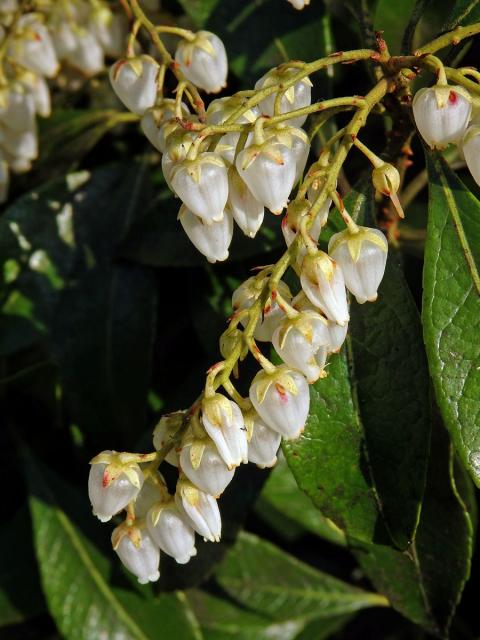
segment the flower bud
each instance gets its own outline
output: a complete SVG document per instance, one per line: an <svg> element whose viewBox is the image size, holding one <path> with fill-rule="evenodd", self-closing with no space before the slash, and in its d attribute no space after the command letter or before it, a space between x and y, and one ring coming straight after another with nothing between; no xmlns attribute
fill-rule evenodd
<svg viewBox="0 0 480 640"><path fill-rule="evenodd" d="M248 462L248 448L246 434L242 412L236 403L216 392L212 397L205 397L202 402L202 423L206 431L215 444L219 454L229 469L244 463Z"/></svg>
<svg viewBox="0 0 480 640"><path fill-rule="evenodd" d="M136 463L124 460L121 454L107 450L92 459L88 482L88 492L94 515L98 517L101 522L107 522L116 514L123 509L138 496L144 481L144 475Z"/></svg>
<svg viewBox="0 0 480 640"><path fill-rule="evenodd" d="M178 431L181 427L185 418L185 411L178 411L176 412L164 415L156 426L153 432L153 446L158 451L171 442L175 437ZM173 466L178 467L178 450L174 446L163 459Z"/></svg>
<svg viewBox="0 0 480 640"><path fill-rule="evenodd" d="M183 446L180 455L180 465L183 472L190 481L201 490L218 498L223 492L233 478L234 474L234 468L229 469L224 461L219 454L215 445L209 438L191 440Z"/></svg>
<svg viewBox="0 0 480 640"><path fill-rule="evenodd" d="M293 318L286 318L273 334L272 343L277 353L287 365L302 372L310 384L316 381L321 377L325 365L330 337L327 322L324 318L314 311L306 311Z"/></svg>
<svg viewBox="0 0 480 640"><path fill-rule="evenodd" d="M226 52L222 41L213 33L206 31L198 31L192 41L181 40L175 53L175 60L178 64L181 71L190 82L209 93L217 93L227 85L228 63Z"/></svg>
<svg viewBox="0 0 480 640"><path fill-rule="evenodd" d="M50 78L55 76L59 69L59 65L55 50L49 33L45 25L40 22L38 13L26 13L20 17L16 25L16 30L12 37L8 39L8 55L14 60L16 64L22 66L31 71Z"/></svg>
<svg viewBox="0 0 480 640"><path fill-rule="evenodd" d="M363 227L359 227L358 233L353 233L347 229L332 236L329 242L329 254L340 266L344 277L346 286L360 304L377 299L377 289L383 277L387 260L388 244L384 235L380 230Z"/></svg>
<svg viewBox="0 0 480 640"><path fill-rule="evenodd" d="M160 552L158 547L154 542L148 532L145 524L128 526L123 523L112 532L112 543L113 547L121 561L128 570L136 576L140 584L157 581L160 576L159 570Z"/></svg>
<svg viewBox="0 0 480 640"><path fill-rule="evenodd" d="M176 506L173 499L165 503L158 503L150 508L146 518L148 531L154 543L160 547L161 551L172 557L180 564L185 564L198 553L195 547L195 535L193 529L185 520Z"/></svg>
<svg viewBox="0 0 480 640"><path fill-rule="evenodd" d="M301 200L293 200L289 203L285 217L283 218L281 228L287 247L289 247L295 238L300 228L301 221L308 213L312 205L308 200L305 199ZM317 214L309 230L309 234L315 242L318 242L322 226L321 221L321 216Z"/></svg>
<svg viewBox="0 0 480 640"><path fill-rule="evenodd" d="M312 84L309 78L305 77L283 92L280 107L280 113L285 113L311 105L311 90ZM289 81L292 77L298 73L298 69L292 68L286 68L282 65L269 71L256 82L255 89L258 90L279 84L283 85ZM266 115L270 116L274 116L275 103L277 91L262 100L259 105L261 112ZM289 124L296 127L301 127L305 121L307 116L299 116L288 121Z"/></svg>
<svg viewBox="0 0 480 640"><path fill-rule="evenodd" d="M219 154L211 152L204 152L193 160L186 159L174 166L171 175L171 186L189 210L203 220L207 225L222 220L228 197L228 180L227 169L224 161Z"/></svg>
<svg viewBox="0 0 480 640"><path fill-rule="evenodd" d="M469 122L472 108L470 95L467 90L460 86L442 86L438 85L434 87L421 89L415 94L412 105L415 122L420 133L430 147L442 149L450 143L458 143L461 139Z"/></svg>
<svg viewBox="0 0 480 640"><path fill-rule="evenodd" d="M346 293L344 277L339 265L322 250L313 255L306 255L302 264L300 277L303 290L311 302L329 318L344 326L349 321L348 304Z"/></svg>
<svg viewBox="0 0 480 640"><path fill-rule="evenodd" d="M247 237L254 238L262 224L264 217L264 206L253 196L245 182L241 179L236 168L231 166L228 172L228 186L229 186L227 207L231 212L235 221Z"/></svg>
<svg viewBox="0 0 480 640"><path fill-rule="evenodd" d="M314 205L324 185L325 179L324 177L318 177L313 180L308 189L308 200ZM316 221L320 226L321 229L327 222L329 213L332 203L332 198L327 198L316 216Z"/></svg>
<svg viewBox="0 0 480 640"><path fill-rule="evenodd" d="M191 525L194 530L206 540L213 542L219 542L221 534L221 517L216 499L212 496L200 490L189 481L182 478L177 483L175 499L178 508L181 514L185 516L187 522Z"/></svg>
<svg viewBox="0 0 480 640"><path fill-rule="evenodd" d="M243 106L245 98L234 95L234 96L217 99L211 102L206 113L206 121L208 124L219 125L224 123L238 108ZM229 164L233 164L235 157L235 151L241 134L237 132L230 132L221 137L215 149ZM241 124L253 124L259 115L258 107L254 107L245 111L235 122ZM247 137L246 146L250 146L253 135L250 132Z"/></svg>
<svg viewBox="0 0 480 640"><path fill-rule="evenodd" d="M175 117L175 100L171 99L163 99L160 104L146 110L141 120L140 124L143 132L152 145L159 151L165 153L165 140L161 132L161 128L163 124ZM189 110L186 104L182 102L181 105L182 111L182 115L189 116Z"/></svg>
<svg viewBox="0 0 480 640"><path fill-rule="evenodd" d="M269 468L274 466L277 461L277 454L281 440L281 435L276 431L267 426L256 412L253 410L245 415L245 423L251 421L250 438L248 444L248 461L255 464L260 468Z"/></svg>
<svg viewBox="0 0 480 640"><path fill-rule="evenodd" d="M253 145L241 151L237 156L236 167L240 176L256 199L275 214L279 214L286 205L295 181L296 165L295 157L292 151L284 145L268 140L260 145Z"/></svg>
<svg viewBox="0 0 480 640"><path fill-rule="evenodd" d="M134 58L121 59L112 65L109 73L111 85L118 97L125 105L130 110L139 115L143 115L147 109L151 108L155 103L157 92L158 64L152 57L145 55Z"/></svg>
<svg viewBox="0 0 480 640"><path fill-rule="evenodd" d="M264 308L261 322L257 323L254 334L255 341L270 342L274 331L284 317L284 313L281 309L276 301L269 297ZM235 311L250 308L259 296L262 290L265 281L253 276L240 285L234 292L232 296L232 306ZM288 303L292 297L290 290L284 282L280 281L276 289ZM241 322L244 328L249 320L242 320Z"/></svg>
<svg viewBox="0 0 480 640"><path fill-rule="evenodd" d="M466 163L469 170L476 183L480 185L480 125L472 125L467 130L464 136L462 148Z"/></svg>
<svg viewBox="0 0 480 640"><path fill-rule="evenodd" d="M397 195L397 193L400 187L400 176L398 171L391 163L385 163L379 167L375 167L372 173L372 181L375 189L384 195L390 197L400 217L404 219L404 213Z"/></svg>
<svg viewBox="0 0 480 640"><path fill-rule="evenodd" d="M167 501L170 497L164 478L158 471L146 473L146 475L142 487L135 501L135 517L138 519L145 518L150 508L160 501L163 502Z"/></svg>
<svg viewBox="0 0 480 640"><path fill-rule="evenodd" d="M258 372L251 384L249 395L251 401L258 414L265 424L282 435L285 439L290 440L296 439L303 432L308 415L310 399L308 385L303 375L282 364L273 375L263 371Z"/></svg>
<svg viewBox="0 0 480 640"><path fill-rule="evenodd" d="M233 234L233 220L230 212L225 210L223 217L220 221L207 224L200 218L195 215L182 204L178 217L183 228L190 240L199 251L206 257L209 262L213 263L226 260L229 255L229 248Z"/></svg>

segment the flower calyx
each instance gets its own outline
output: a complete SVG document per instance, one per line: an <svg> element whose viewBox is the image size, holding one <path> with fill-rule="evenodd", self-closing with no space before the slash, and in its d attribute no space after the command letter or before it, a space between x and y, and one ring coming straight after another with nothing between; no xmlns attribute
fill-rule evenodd
<svg viewBox="0 0 480 640"><path fill-rule="evenodd" d="M124 474L132 485L139 490L142 487L139 479L139 470L138 463L145 461L145 456L128 453L118 453L114 451L110 453L103 452L93 458L89 463L93 465L98 464L105 464L102 482L104 488L108 487L111 483L115 481L120 475Z"/></svg>
<svg viewBox="0 0 480 640"><path fill-rule="evenodd" d="M329 253L332 254L341 246L345 244L347 245L351 258L354 263L357 263L361 255L363 244L367 241L380 248L383 252L387 253L389 244L371 229L367 227L358 227L358 231L354 233L351 230L347 229L337 234L333 237L329 247Z"/></svg>
<svg viewBox="0 0 480 640"><path fill-rule="evenodd" d="M257 380L258 384L256 390L257 401L261 404L264 400L268 391L273 384L278 392L281 396L286 390L295 396L298 392L298 388L290 374L292 370L288 367L284 365L280 365L272 374L265 371L259 372Z"/></svg>

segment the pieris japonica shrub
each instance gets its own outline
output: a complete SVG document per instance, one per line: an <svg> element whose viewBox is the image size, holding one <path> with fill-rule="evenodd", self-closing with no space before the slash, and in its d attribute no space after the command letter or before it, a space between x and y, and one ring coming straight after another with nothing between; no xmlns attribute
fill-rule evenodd
<svg viewBox="0 0 480 640"><path fill-rule="evenodd" d="M419 0L400 40L398 24L382 26L384 4L370 17L367 5L281 0L233 8L234 3L73 0L0 0L0 202L6 202L2 301L7 385L25 374L9 371L10 352L24 356L26 376L37 367L22 352L34 347L55 369L55 384L47 400L37 405L41 384L8 416L13 428L26 412L51 415L51 439L44 437L37 449L59 445L58 476L73 477L80 459L93 515L83 533L76 532L78 514L69 516L33 461L22 431L14 436L26 461L35 543L48 607L65 637L113 638L160 637L163 619L181 610L171 627L179 637L264 637L293 640L327 637L322 620L342 620L364 606L391 606L411 622L401 633L416 635L411 623L440 638L455 630L455 612L470 573L476 530L475 497L469 474L480 487L480 393L479 300L480 72L470 65L480 27L459 0L437 34L435 8ZM307 566L264 541L238 531L265 481L254 517L290 547L314 534L351 550L357 563L347 583ZM111 569L87 529L101 521L110 554ZM246 37L260 23L273 29L268 47L257 54L258 30ZM275 28L297 23L301 36L291 54L289 38ZM73 156L62 185L53 165L71 149ZM42 148L49 149L53 181L43 184ZM160 583L123 596L131 576L141 584ZM76 608L77 575L88 593L82 607ZM29 192L11 205L9 187L17 194L31 180ZM66 546L72 547L71 567L58 560ZM319 54L300 59L309 38ZM335 24L344 50L333 51ZM345 48L359 28L365 40ZM211 577L212 594L198 590ZM471 190L454 175L457 168ZM149 419L147 438L141 423Z"/></svg>

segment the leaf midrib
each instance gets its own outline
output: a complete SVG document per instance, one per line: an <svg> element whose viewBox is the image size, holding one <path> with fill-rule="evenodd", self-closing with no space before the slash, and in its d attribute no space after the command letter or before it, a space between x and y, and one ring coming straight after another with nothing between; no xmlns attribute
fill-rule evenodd
<svg viewBox="0 0 480 640"><path fill-rule="evenodd" d="M119 619L123 621L139 640L150 640L137 625L112 592L96 568L83 544L76 533L69 519L59 507L55 505L54 509L55 515L61 527L69 539L72 545L77 552L80 559L89 574L101 593L117 614Z"/></svg>
<svg viewBox="0 0 480 640"><path fill-rule="evenodd" d="M437 159L435 159L436 166L444 192L445 198L447 202L452 219L454 223L454 228L460 243L474 284L478 294L480 295L480 276L467 238L464 231L462 221L449 183L443 171L443 168Z"/></svg>

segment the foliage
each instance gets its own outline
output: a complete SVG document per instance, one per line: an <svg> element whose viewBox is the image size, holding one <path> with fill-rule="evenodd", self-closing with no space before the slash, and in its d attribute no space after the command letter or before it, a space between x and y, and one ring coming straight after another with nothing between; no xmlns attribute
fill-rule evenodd
<svg viewBox="0 0 480 640"><path fill-rule="evenodd" d="M480 634L478 618L469 611L479 587L474 555L477 535L477 489L480 484L480 343L478 339L480 281L479 192L460 158L423 148L412 123L395 103L388 121L375 112L364 140L406 173L400 196L407 218L399 224L389 201L374 192L361 155L353 154L339 180L344 203L357 223L385 229L392 243L377 304L352 304L349 337L339 353L331 356L326 376L310 386L310 414L302 437L283 442L278 465L271 471L243 465L220 500L224 533L220 544L198 543L198 555L185 566L162 554L160 585L141 586L119 565L104 527L92 518L86 488L89 459L104 449L150 451L152 432L161 415L193 405L206 369L219 358L218 340L232 311L231 294L256 266L276 262L284 244L279 218L269 215L254 241L235 232L228 263L209 265L186 238L177 220L178 203L167 188L160 167L160 157L111 96L107 78L102 74L65 98L58 87L54 115L40 126L40 158L31 172L16 177L0 217L0 386L4 427L0 432L0 467L5 489L0 568L0 637L11 638L229 640L320 640L328 638L474 638ZM414 48L436 37L443 27L469 26L480 19L480 2L457 0L445 7L423 0L318 2L298 13L284 0L237 2L233 0L168 0L155 16L159 22L209 30L220 35L230 56L229 94L249 87L270 68L289 59L309 61L339 50L372 46L374 29L381 30L395 54L409 41ZM370 80L366 65L332 66L316 83L317 99L366 93ZM470 47L448 45L438 55L466 67L478 60L479 43ZM317 158L325 133L320 114L313 114L306 125L312 140L311 159ZM344 226L338 209L331 217L322 242ZM329 135L346 124L343 113L329 123ZM175 482L171 467L162 465L168 486ZM411 141L415 164L411 170L405 152Z"/></svg>

